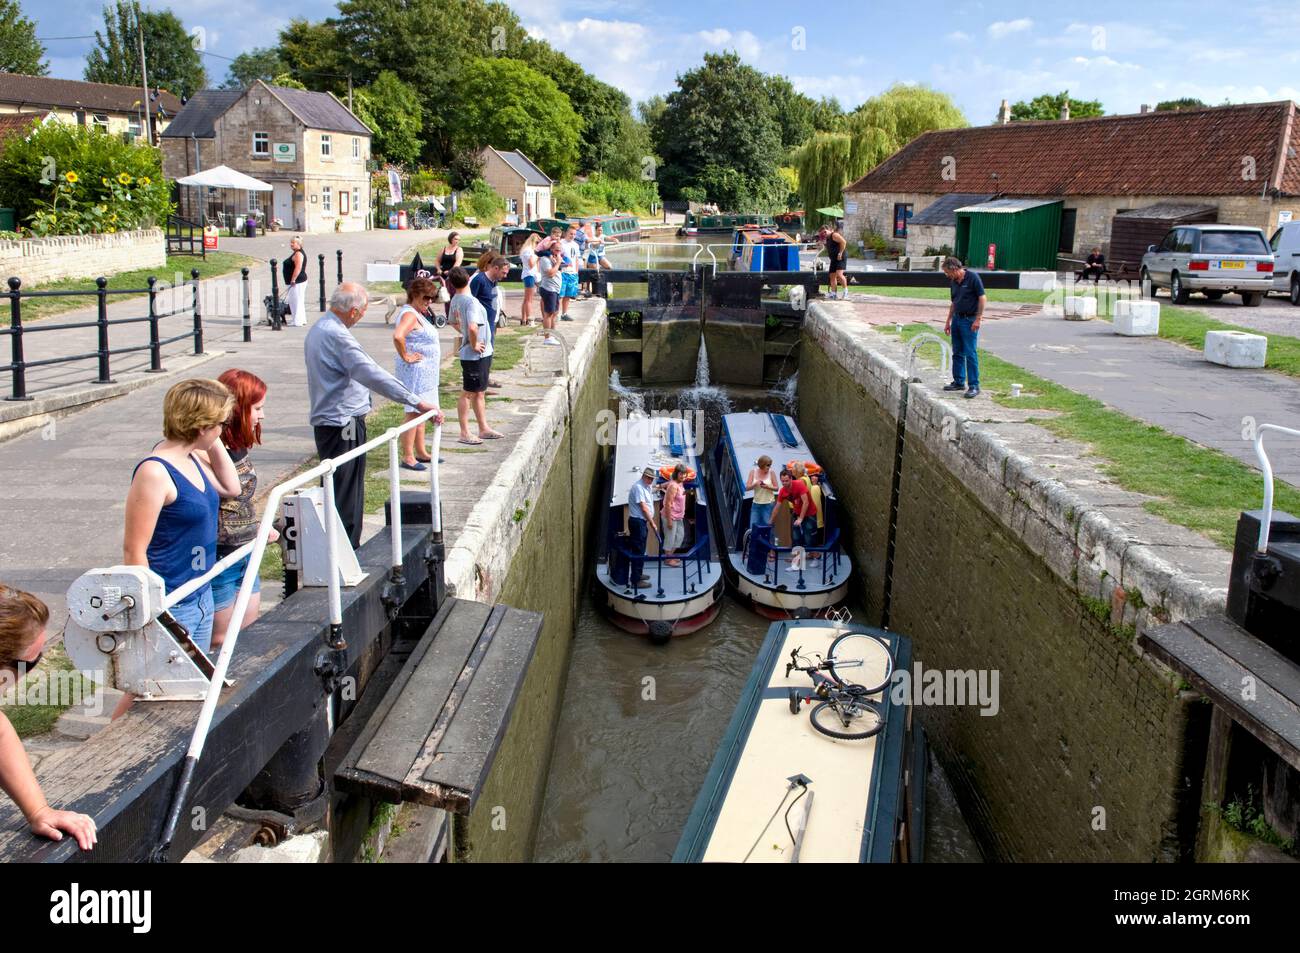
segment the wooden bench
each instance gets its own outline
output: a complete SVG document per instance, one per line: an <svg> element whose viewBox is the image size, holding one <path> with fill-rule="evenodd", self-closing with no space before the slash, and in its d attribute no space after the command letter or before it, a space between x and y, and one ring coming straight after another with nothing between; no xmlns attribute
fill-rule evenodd
<svg viewBox="0 0 1300 953"><path fill-rule="evenodd" d="M447 599L334 774L336 787L392 803L411 801L467 816L479 798L503 739L542 630L541 614L458 599Z"/></svg>

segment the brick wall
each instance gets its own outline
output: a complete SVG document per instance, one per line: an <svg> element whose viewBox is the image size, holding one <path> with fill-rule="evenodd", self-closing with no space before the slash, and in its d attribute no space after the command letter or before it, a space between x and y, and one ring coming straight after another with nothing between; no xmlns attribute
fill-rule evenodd
<svg viewBox="0 0 1300 953"><path fill-rule="evenodd" d="M161 229L154 228L100 235L73 236L15 241L0 241L0 278L19 277L25 287L36 286L66 278L83 278L89 280L97 276L110 276L118 272L144 268L163 268L166 260L164 234Z"/></svg>
<svg viewBox="0 0 1300 953"><path fill-rule="evenodd" d="M1133 633L1155 618L1183 618L1217 611L1223 595L1140 555L1123 531L979 422L968 418L927 388L909 388L891 596L891 627L914 638L917 657L926 668L999 671L1000 712L987 718L974 706L922 706L918 711L978 838L991 858L1021 861L1174 861L1191 849L1186 806L1196 795L1183 776L1194 773L1206 706L1196 705L1167 672L1139 655ZM827 309L817 304L809 308L799 376L801 428L830 472L853 474L839 484L850 527L857 589L869 623L879 623L885 590L884 568L903 370L898 362L903 350L882 335L832 320ZM1095 607L1119 605L1119 615L1098 617ZM1097 808L1104 809L1105 829L1094 828Z"/></svg>

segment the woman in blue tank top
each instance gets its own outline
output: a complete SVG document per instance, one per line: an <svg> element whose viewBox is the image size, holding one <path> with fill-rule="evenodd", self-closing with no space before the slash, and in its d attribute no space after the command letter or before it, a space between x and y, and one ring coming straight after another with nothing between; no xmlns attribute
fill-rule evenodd
<svg viewBox="0 0 1300 953"><path fill-rule="evenodd" d="M224 384L214 380L192 379L176 383L164 396L164 440L136 468L126 502L124 564L147 566L163 578L167 593L204 574L215 565L220 500L238 497L241 488L237 471L219 438L235 400ZM194 642L207 653L212 635L213 605L210 585L205 585L169 610L174 618L187 628Z"/></svg>

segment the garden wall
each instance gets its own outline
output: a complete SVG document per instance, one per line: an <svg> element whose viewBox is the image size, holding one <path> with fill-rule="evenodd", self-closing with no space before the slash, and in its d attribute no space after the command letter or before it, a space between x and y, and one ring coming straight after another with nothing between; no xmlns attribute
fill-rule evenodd
<svg viewBox="0 0 1300 953"><path fill-rule="evenodd" d="M37 286L67 278L85 278L88 286L95 277L112 275L119 272L147 268L162 268L167 260L163 229L152 228L106 234L17 240L0 240L0 281L15 276L21 279L25 287Z"/></svg>

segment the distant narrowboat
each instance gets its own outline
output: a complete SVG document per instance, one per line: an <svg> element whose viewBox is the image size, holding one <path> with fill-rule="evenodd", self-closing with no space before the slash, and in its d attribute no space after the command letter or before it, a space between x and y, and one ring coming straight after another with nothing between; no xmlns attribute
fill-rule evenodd
<svg viewBox="0 0 1300 953"><path fill-rule="evenodd" d="M614 238L621 242L633 242L641 239L641 230L638 217L627 213L616 213L585 216L559 217L536 219L527 223L528 228L548 234L553 227L565 228L569 225L581 226L587 223L601 222L604 236Z"/></svg>
<svg viewBox="0 0 1300 953"><path fill-rule="evenodd" d="M518 264L520 251L523 244L531 234L544 234L538 230L521 226L500 225L492 228L486 246L478 249L478 255L488 248L508 258L512 264Z"/></svg>
<svg viewBox="0 0 1300 953"><path fill-rule="evenodd" d="M805 215L803 210L797 210L780 213L774 216L775 225L781 230L790 234L801 233L805 225Z"/></svg>
<svg viewBox="0 0 1300 953"><path fill-rule="evenodd" d="M752 272L773 271L800 271L799 248L789 236L773 227L750 226L738 227L733 233L731 255L731 261L735 270Z"/></svg>
<svg viewBox="0 0 1300 953"><path fill-rule="evenodd" d="M911 640L894 632L818 619L774 623L770 628L672 858L679 863L923 862L927 757L924 731L914 719L911 693L896 692L894 674L911 671ZM826 689L815 688L807 667L816 667Z"/></svg>
<svg viewBox="0 0 1300 953"><path fill-rule="evenodd" d="M615 624L630 632L647 635L657 643L698 630L716 618L725 584L714 543L709 513L710 499L704 483L689 421L680 418L635 416L618 421L617 446L607 469L597 556L596 577L600 602ZM678 464L686 467L684 541L672 555L661 554L662 517L659 511L663 488ZM646 466L654 469L655 518L660 521L660 534L649 528L645 554L631 552L629 532L629 491L642 478ZM641 578L632 579L631 566L633 558L642 563Z"/></svg>
<svg viewBox="0 0 1300 953"><path fill-rule="evenodd" d="M814 615L840 603L846 595L853 564L840 543L842 514L829 475L818 465L791 416L773 413L753 412L722 415L719 440L707 458L706 476L718 523L718 545L725 578L739 598L759 613L777 619ZM753 491L746 488L748 474L764 454L773 461L772 472L775 477L787 466L801 462L814 482L817 525L812 542L796 550L792 545L790 508L780 502L773 508L773 521L750 526Z"/></svg>
<svg viewBox="0 0 1300 953"><path fill-rule="evenodd" d="M705 214L686 212L685 222L679 234L688 235L720 233L729 234L739 227L745 225L774 226L773 216L765 214L728 213Z"/></svg>

